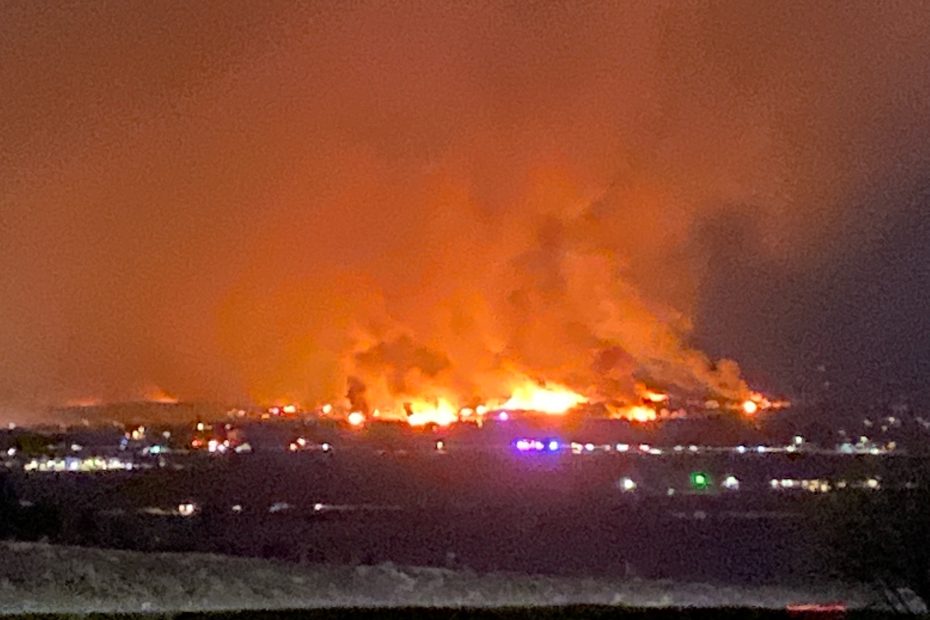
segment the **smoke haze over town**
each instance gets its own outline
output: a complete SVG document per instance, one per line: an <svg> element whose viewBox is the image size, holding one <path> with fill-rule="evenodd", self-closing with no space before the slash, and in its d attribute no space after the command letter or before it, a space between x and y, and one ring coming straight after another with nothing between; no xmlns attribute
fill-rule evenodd
<svg viewBox="0 0 930 620"><path fill-rule="evenodd" d="M594 400L635 397L644 387L740 399L754 389L794 396L821 365L839 389L861 398L910 387L928 370L930 262L927 245L930 15L920 4L781 5L645 3L520 4L374 3L309 7L283 3L169 5L7 2L0 9L0 349L0 402L7 411L39 411L50 405L148 398L318 405L361 389L370 408L423 398L465 405L505 398L526 381L561 386Z"/></svg>

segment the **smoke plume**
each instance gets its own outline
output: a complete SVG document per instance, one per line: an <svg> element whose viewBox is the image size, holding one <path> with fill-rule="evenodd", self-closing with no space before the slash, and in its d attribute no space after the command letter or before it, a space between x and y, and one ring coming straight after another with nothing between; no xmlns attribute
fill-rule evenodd
<svg viewBox="0 0 930 620"><path fill-rule="evenodd" d="M797 272L832 259L824 245L838 225L853 226L843 205L889 166L888 151L927 145L930 45L928 12L919 4L792 5L648 3L376 3L310 8L268 2L258 6L202 3L188 7L6 4L0 11L0 93L0 401L56 404L75 398L140 398L139 386L154 385L180 399L327 402L347 396L356 408L388 407L414 398L445 398L459 405L506 397L520 380L559 383L594 399L628 399L638 383L734 399L749 389L735 362L708 358L690 338L709 253L697 231L723 213L743 213L760 233L743 247Z"/></svg>

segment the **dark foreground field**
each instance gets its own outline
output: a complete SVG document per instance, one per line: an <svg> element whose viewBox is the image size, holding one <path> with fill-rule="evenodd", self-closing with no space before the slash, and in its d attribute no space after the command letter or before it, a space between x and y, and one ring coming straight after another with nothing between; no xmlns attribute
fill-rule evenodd
<svg viewBox="0 0 930 620"><path fill-rule="evenodd" d="M372 608L311 610L293 610L222 612L185 612L169 614L40 614L26 614L15 617L22 618L102 620L111 618L129 620L352 620L384 619L413 620L555 620L584 619L663 620L667 619L716 620L742 619L773 620L792 618L847 618L851 620L900 617L899 613L889 611L861 610L842 612L807 612L742 608L667 608L655 609L621 608L610 606L569 606L565 607L546 607L493 609L471 608L396 608L392 609Z"/></svg>
<svg viewBox="0 0 930 620"><path fill-rule="evenodd" d="M833 475L856 477L880 474L887 485L910 474L873 459L833 460L739 457L732 455L700 455L663 458L539 456L469 452L392 454L337 452L333 455L269 453L230 459L185 459L151 471L92 475L52 474L21 476L15 480L16 494L42 509L35 534L60 543L153 551L196 551L279 559L298 563L367 564L390 563L550 575L583 575L680 579L742 584L802 583L811 578L873 578L879 573L861 560L871 554L881 559L903 542L898 528L873 529L864 521L870 505L903 502L899 516L914 508L914 498L866 493L774 493L766 487L770 477ZM139 512L147 508L172 509L185 500L197 503L200 512L189 518ZM690 471L706 471L715 483L707 490L695 491L688 484ZM721 492L718 481L731 472L743 482L737 493ZM625 475L639 481L635 493L621 493L616 483Z"/></svg>

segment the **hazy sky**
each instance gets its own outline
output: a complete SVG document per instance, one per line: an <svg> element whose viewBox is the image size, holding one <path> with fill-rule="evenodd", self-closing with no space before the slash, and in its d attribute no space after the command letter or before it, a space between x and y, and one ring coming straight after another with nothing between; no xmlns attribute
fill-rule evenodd
<svg viewBox="0 0 930 620"><path fill-rule="evenodd" d="M930 9L926 3L390 2L379 3L187 2L7 2L0 3L0 401L22 407L86 398L137 398L160 388L184 398L317 400L345 393L346 376L360 376L377 392L406 394L443 384L460 395L486 395L511 373L558 381L592 392L626 391L630 376L670 386L734 388L740 379L722 357L738 361L749 384L791 394L811 383L812 369L826 363L832 382L856 395L879 395L891 382L922 385L930 368Z"/></svg>

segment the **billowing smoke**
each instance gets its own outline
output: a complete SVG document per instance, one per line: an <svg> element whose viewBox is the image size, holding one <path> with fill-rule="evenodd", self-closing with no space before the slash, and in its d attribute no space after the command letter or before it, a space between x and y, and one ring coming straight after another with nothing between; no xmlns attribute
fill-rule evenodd
<svg viewBox="0 0 930 620"><path fill-rule="evenodd" d="M825 243L860 226L845 206L866 186L902 161L888 152L924 153L930 125L929 14L920 4L793 5L646 3L363 4L314 8L268 4L252 6L198 4L169 12L153 7L8 5L0 8L0 91L4 93L0 145L0 401L56 404L77 398L138 398L140 386L154 385L180 399L328 402L347 396L354 409L389 407L420 397L465 404L506 397L518 381L555 382L597 399L629 398L638 384L734 398L748 389L735 363L701 354L690 338L711 251L699 231L724 213L738 213L752 224L739 245L792 273L836 259Z"/></svg>

